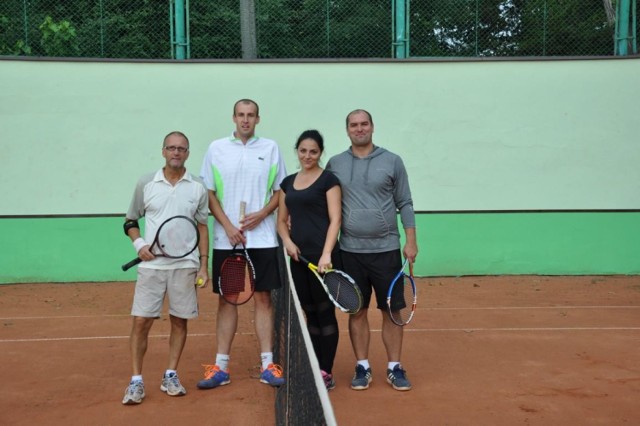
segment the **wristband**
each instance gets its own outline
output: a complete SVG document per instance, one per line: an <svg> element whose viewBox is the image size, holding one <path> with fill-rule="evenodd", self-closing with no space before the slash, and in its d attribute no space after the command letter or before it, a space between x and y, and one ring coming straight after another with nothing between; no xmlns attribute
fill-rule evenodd
<svg viewBox="0 0 640 426"><path fill-rule="evenodd" d="M133 245L136 250L137 254L144 246L148 245L144 239L140 237L133 241Z"/></svg>

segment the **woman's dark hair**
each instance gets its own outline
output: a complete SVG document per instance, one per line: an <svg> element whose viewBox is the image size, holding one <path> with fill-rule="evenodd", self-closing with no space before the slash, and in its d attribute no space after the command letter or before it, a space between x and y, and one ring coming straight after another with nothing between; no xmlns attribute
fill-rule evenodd
<svg viewBox="0 0 640 426"><path fill-rule="evenodd" d="M299 136L295 145L295 149L297 150L301 142L306 139L312 139L317 143L320 150L322 153L324 150L324 143L322 135L316 130L310 129L312 130L307 130L301 133L301 135Z"/></svg>

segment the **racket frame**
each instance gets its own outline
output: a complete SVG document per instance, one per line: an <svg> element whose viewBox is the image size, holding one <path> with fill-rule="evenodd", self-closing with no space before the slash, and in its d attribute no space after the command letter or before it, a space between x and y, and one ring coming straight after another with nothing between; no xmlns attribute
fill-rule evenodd
<svg viewBox="0 0 640 426"><path fill-rule="evenodd" d="M398 326L404 326L410 323L414 315L417 303L417 292L413 275L413 264L408 262L408 259L405 259L400 270L392 281L387 294L387 309L391 320ZM409 316L404 322L398 322L392 314L391 303L391 297L395 286L398 282L402 282L403 286L407 284L403 281L405 277L407 277L412 288L413 299L411 305ZM404 271L406 267L407 263L409 263L409 274L407 275Z"/></svg>
<svg viewBox="0 0 640 426"><path fill-rule="evenodd" d="M198 247L200 239L200 234L196 223L189 217L182 215L176 215L165 220L160 226L149 249L155 256L160 256L175 259L183 258L191 254ZM193 248L185 254L178 256L170 255L163 251L159 243L159 236L163 227L168 223L176 219L184 219L193 225L195 232L196 240ZM143 261L140 257L136 257L136 258L125 264L121 267L124 272ZM154 253L154 249L160 250L160 253Z"/></svg>
<svg viewBox="0 0 640 426"><path fill-rule="evenodd" d="M299 254L298 258L303 261L319 281L332 303L343 312L349 314L355 314L361 310L363 303L363 298L360 289L353 279L347 274L342 271L333 269L325 270L325 274L331 272L338 273L345 277L349 280L358 296L359 306L357 310L348 309L341 305L332 295L324 280L323 276L319 273L317 265L314 264L308 260L303 256Z"/></svg>

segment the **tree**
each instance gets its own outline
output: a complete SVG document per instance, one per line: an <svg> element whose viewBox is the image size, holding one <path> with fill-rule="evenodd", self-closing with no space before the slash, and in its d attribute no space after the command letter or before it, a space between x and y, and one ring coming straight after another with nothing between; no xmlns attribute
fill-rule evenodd
<svg viewBox="0 0 640 426"><path fill-rule="evenodd" d="M79 51L77 41L76 31L69 21L64 20L56 23L50 16L47 16L42 24L38 27L42 33L41 41L41 45L46 55L51 56L68 57L77 55Z"/></svg>

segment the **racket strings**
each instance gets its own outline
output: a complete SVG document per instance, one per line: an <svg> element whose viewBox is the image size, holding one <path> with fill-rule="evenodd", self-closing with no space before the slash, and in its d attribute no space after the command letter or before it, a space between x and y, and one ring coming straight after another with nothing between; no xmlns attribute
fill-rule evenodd
<svg viewBox="0 0 640 426"><path fill-rule="evenodd" d="M395 285L391 295L390 306L390 314L394 322L398 324L406 324L411 318L413 314L415 298L414 289L409 276L405 275Z"/></svg>
<svg viewBox="0 0 640 426"><path fill-rule="evenodd" d="M248 270L248 265L246 259L242 256L235 256L225 260L220 272L220 285L223 292L227 294L237 294L245 291L248 283L250 286L250 274Z"/></svg>
<svg viewBox="0 0 640 426"><path fill-rule="evenodd" d="M224 299L229 303L236 305L240 305L245 303L250 300L253 294L255 286L255 274L250 260L243 255L239 254L232 254L224 260L220 271L219 282L219 290Z"/></svg>
<svg viewBox="0 0 640 426"><path fill-rule="evenodd" d="M350 312L357 312L361 307L362 301L362 297L356 284L348 277L340 273L340 271L329 271L324 276L324 282L334 300L341 306Z"/></svg>
<svg viewBox="0 0 640 426"><path fill-rule="evenodd" d="M158 232L157 240L160 251L167 257L182 257L192 252L198 246L198 232L192 221L187 218L178 217L165 223Z"/></svg>

